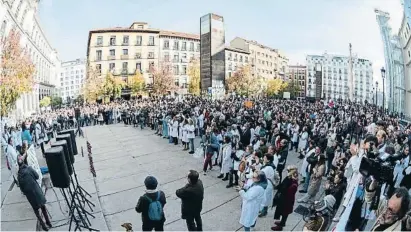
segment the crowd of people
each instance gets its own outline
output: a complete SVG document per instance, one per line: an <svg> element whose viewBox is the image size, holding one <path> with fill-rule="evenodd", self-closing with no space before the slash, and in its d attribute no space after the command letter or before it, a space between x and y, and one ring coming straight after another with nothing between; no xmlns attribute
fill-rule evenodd
<svg viewBox="0 0 411 232"><path fill-rule="evenodd" d="M303 230L308 231L327 230L334 220L339 231L350 230L411 230L411 219L408 214L409 208L411 180L411 163L409 149L411 142L411 125L395 115L390 114L373 105L348 102L319 101L315 102L288 100L231 98L214 101L203 98L192 97L181 101L164 98L157 98L117 101L103 105L92 104L78 107L81 115L75 115L74 107L56 110L43 114L14 126L7 125L2 136L2 142L10 168L18 183L18 162L13 150L21 154L23 144L40 146L44 155L44 143L50 140L56 130L86 126L122 123L142 130L148 128L171 144L182 145L185 152L204 159L202 174L207 176L213 168L219 171L217 178L227 181L226 187L238 192L242 199L240 223L246 231L250 231L261 217L266 217L270 207L275 207L274 220L271 230L280 231L286 226L288 216L294 212L294 202L306 205L309 210ZM166 200L163 193L157 189L157 180L150 176L145 181L147 191L138 201L136 211L142 214L143 230L163 230L165 217L163 210ZM202 230L201 211L204 191L198 172L191 170L188 175L188 184L175 194L182 199L182 217L187 221L188 230ZM376 167L391 165L392 172L387 181L366 168L372 164ZM301 166L289 161L289 155L294 155L303 161ZM305 195L296 200L297 191ZM197 137L200 141L200 145L194 141ZM388 157L394 157L392 163Z"/></svg>

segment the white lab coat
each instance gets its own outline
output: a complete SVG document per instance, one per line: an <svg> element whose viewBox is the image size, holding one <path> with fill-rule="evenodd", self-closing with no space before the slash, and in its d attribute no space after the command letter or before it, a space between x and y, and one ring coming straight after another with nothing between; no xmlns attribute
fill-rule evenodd
<svg viewBox="0 0 411 232"><path fill-rule="evenodd" d="M179 125L178 121L172 121L171 133L171 137L178 137L178 125Z"/></svg>
<svg viewBox="0 0 411 232"><path fill-rule="evenodd" d="M274 180L275 170L270 166L266 166L262 168L261 171L264 172L268 181L268 184L266 189L265 190L264 199L262 202L261 206L264 207L268 207L272 203L273 197L273 187L272 182L274 182Z"/></svg>
<svg viewBox="0 0 411 232"><path fill-rule="evenodd" d="M188 141L188 136L187 138L188 132L188 127L189 125L187 124L185 125L183 125L182 130L182 141L187 143Z"/></svg>
<svg viewBox="0 0 411 232"><path fill-rule="evenodd" d="M229 173L231 168L232 168L233 162L231 155L232 151L231 144L224 144L222 150L222 161L221 172L222 174Z"/></svg>
<svg viewBox="0 0 411 232"><path fill-rule="evenodd" d="M407 156L403 161L401 164L400 161L397 161L397 163L394 169L394 179L395 183L394 186L395 188L399 188L402 180L404 178L403 171L404 169L408 167L409 160L409 156Z"/></svg>
<svg viewBox="0 0 411 232"><path fill-rule="evenodd" d="M27 165L31 167L36 171L39 176L39 177L37 180L37 181L41 188L42 180L42 175L40 167L38 161L36 153L34 146L35 145L31 145L27 151Z"/></svg>
<svg viewBox="0 0 411 232"><path fill-rule="evenodd" d="M306 154L304 158L303 162L301 166L300 171L299 171L302 176L302 177L306 178L307 177L306 172L307 169L309 164L307 161L307 159L311 154L315 152L315 148L313 148L310 150L309 150L310 148L308 148L306 152Z"/></svg>
<svg viewBox="0 0 411 232"><path fill-rule="evenodd" d="M15 180L17 180L18 172L19 168L18 163L18 156L17 152L13 146L9 144L7 146L7 158L10 166L11 172Z"/></svg>
<svg viewBox="0 0 411 232"><path fill-rule="evenodd" d="M187 135L187 140L191 138L193 138L194 140L195 136L195 132L194 134L195 129L194 125L186 125Z"/></svg>
<svg viewBox="0 0 411 232"><path fill-rule="evenodd" d="M235 154L237 155L235 156L241 160L239 161L235 161L234 159L233 169L236 171L238 171L239 165L244 154L244 151L242 150L237 150Z"/></svg>
<svg viewBox="0 0 411 232"><path fill-rule="evenodd" d="M300 138L298 146L298 149L303 150L305 149L307 144L308 138L308 132L304 131L303 133L302 131Z"/></svg>
<svg viewBox="0 0 411 232"><path fill-rule="evenodd" d="M264 188L258 185L251 186L247 191L241 190L239 193L242 199L242 207L241 211L240 224L244 226L245 227L250 227L254 225L258 217L258 216L260 209L261 204L264 198L264 192L265 194Z"/></svg>

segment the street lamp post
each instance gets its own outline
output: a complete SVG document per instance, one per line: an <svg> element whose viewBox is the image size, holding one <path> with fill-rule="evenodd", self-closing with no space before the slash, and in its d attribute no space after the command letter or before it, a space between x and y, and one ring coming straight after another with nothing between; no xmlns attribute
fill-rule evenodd
<svg viewBox="0 0 411 232"><path fill-rule="evenodd" d="M385 112L385 70L383 66L381 69L381 74L383 82L383 108Z"/></svg>
<svg viewBox="0 0 411 232"><path fill-rule="evenodd" d="M378 81L376 81L376 85L375 98L375 100L376 98L375 103L378 108L378 94L377 96L378 88Z"/></svg>

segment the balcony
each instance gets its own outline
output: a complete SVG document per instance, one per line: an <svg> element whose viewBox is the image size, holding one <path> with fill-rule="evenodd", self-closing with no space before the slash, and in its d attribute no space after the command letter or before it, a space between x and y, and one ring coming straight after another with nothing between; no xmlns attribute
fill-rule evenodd
<svg viewBox="0 0 411 232"><path fill-rule="evenodd" d="M115 56L107 56L107 60L115 60L116 59Z"/></svg>
<svg viewBox="0 0 411 232"><path fill-rule="evenodd" d="M100 57L98 57L93 60L96 62L102 61L102 58Z"/></svg>
<svg viewBox="0 0 411 232"><path fill-rule="evenodd" d="M179 59L175 59L175 58L171 61L174 63L179 63Z"/></svg>
<svg viewBox="0 0 411 232"><path fill-rule="evenodd" d="M97 43L96 42L95 47L102 47L103 45L103 43Z"/></svg>
<svg viewBox="0 0 411 232"><path fill-rule="evenodd" d="M188 59L186 58L181 58L181 62L184 63L188 63Z"/></svg>
<svg viewBox="0 0 411 232"><path fill-rule="evenodd" d="M154 56L150 56L149 54L148 59L154 59Z"/></svg>
<svg viewBox="0 0 411 232"><path fill-rule="evenodd" d="M169 46L165 46L164 45L163 50L169 50L171 48Z"/></svg>
<svg viewBox="0 0 411 232"><path fill-rule="evenodd" d="M124 69L122 68L120 69L113 69L112 71L112 75L115 76L122 76L135 75L136 73L136 69L135 69L131 71L127 70L129 69L124 68Z"/></svg>
<svg viewBox="0 0 411 232"><path fill-rule="evenodd" d="M129 59L129 55L121 55L121 60L128 60Z"/></svg>
<svg viewBox="0 0 411 232"><path fill-rule="evenodd" d="M135 57L135 59L141 59L141 54L136 54Z"/></svg>
<svg viewBox="0 0 411 232"><path fill-rule="evenodd" d="M129 42L124 42L123 41L122 46L128 46L129 44Z"/></svg>

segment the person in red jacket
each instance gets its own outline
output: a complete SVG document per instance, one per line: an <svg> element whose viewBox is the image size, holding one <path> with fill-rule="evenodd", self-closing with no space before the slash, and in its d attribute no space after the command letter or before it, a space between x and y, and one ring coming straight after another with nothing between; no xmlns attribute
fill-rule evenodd
<svg viewBox="0 0 411 232"><path fill-rule="evenodd" d="M288 176L287 176L278 187L278 191L276 195L279 194L279 197L274 197L275 203L274 201L272 206L277 205L274 216L275 222L275 226L271 227L271 230L276 231L282 231L285 226L289 214L292 214L295 200L295 195L297 191L298 187L298 170L296 166L291 165L287 167ZM281 220L279 220L280 218L281 216Z"/></svg>

